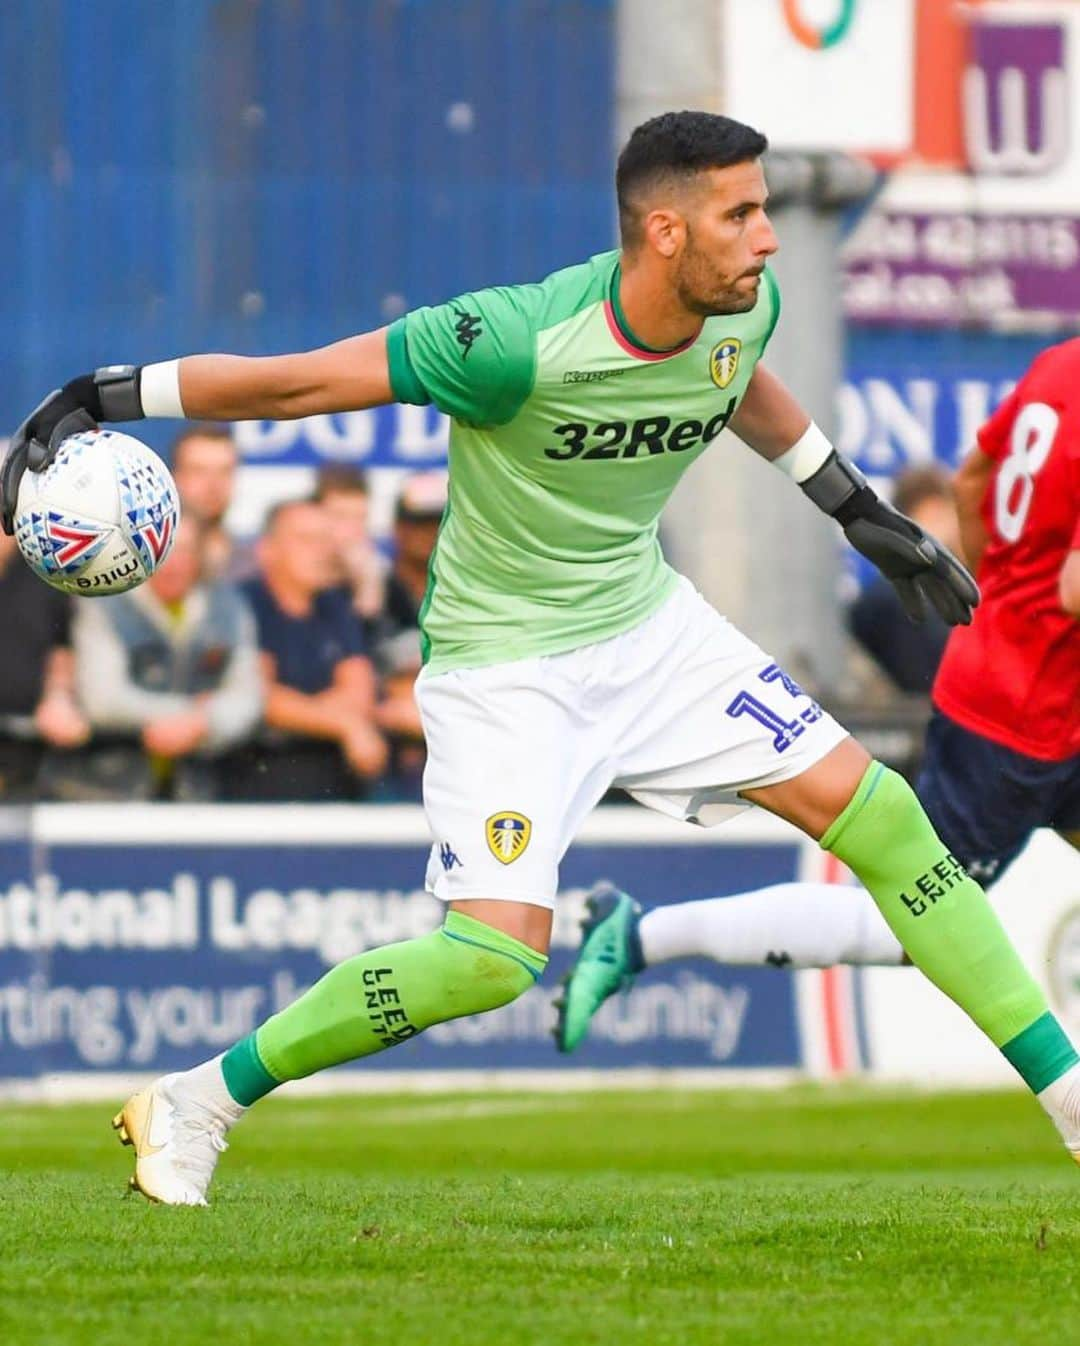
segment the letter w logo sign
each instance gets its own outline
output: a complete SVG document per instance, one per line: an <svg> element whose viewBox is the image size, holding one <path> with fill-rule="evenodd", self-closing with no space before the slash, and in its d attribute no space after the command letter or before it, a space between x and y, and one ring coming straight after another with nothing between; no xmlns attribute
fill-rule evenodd
<svg viewBox="0 0 1080 1346"><path fill-rule="evenodd" d="M1065 64L1065 31L1062 23L1013 21L1007 23L973 19L973 62L964 75L965 133L969 163L976 172L1007 175L1035 175L1047 173L1061 164L1068 150L1068 79Z"/></svg>

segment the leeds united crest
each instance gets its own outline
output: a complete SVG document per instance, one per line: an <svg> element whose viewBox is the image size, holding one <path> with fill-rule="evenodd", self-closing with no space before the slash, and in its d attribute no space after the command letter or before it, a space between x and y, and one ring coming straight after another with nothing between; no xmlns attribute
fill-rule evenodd
<svg viewBox="0 0 1080 1346"><path fill-rule="evenodd" d="M486 821L485 830L488 847L497 860L504 865L510 864L520 856L527 847L531 834L531 822L523 814L507 811L492 815Z"/></svg>
<svg viewBox="0 0 1080 1346"><path fill-rule="evenodd" d="M711 378L715 385L721 389L725 389L729 386L736 374L741 350L741 340L734 338L729 338L717 344L710 353L709 365Z"/></svg>

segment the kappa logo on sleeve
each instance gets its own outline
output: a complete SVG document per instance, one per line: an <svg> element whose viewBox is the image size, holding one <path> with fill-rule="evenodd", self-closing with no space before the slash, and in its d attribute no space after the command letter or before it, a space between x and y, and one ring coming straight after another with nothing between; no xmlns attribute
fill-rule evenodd
<svg viewBox="0 0 1080 1346"><path fill-rule="evenodd" d="M531 821L520 813L507 811L492 815L486 820L485 829L487 843L491 852L500 863L508 865L518 858L525 850L531 837Z"/></svg>
<svg viewBox="0 0 1080 1346"><path fill-rule="evenodd" d="M463 360L467 357L474 343L482 334L482 318L454 305L452 311L458 320L455 325L456 340L461 348L461 355Z"/></svg>

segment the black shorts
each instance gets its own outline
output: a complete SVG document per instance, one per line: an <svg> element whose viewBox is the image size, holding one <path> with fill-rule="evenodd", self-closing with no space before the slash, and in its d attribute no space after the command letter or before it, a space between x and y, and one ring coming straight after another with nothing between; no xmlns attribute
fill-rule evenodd
<svg viewBox="0 0 1080 1346"><path fill-rule="evenodd" d="M1021 852L1035 829L1046 827L1062 831L1080 831L1080 754L1060 762L1048 762L1029 757L974 733L935 710L927 730L926 750L915 791L942 840L976 880L988 887Z"/></svg>

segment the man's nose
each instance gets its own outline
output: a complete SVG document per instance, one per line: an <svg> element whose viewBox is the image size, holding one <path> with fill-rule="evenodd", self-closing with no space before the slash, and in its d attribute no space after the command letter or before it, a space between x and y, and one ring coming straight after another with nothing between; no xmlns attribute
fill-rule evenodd
<svg viewBox="0 0 1080 1346"><path fill-rule="evenodd" d="M779 249L779 242L770 220L765 216L754 238L755 252L767 256L774 254Z"/></svg>

